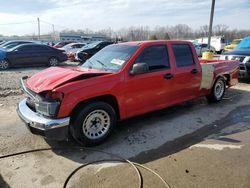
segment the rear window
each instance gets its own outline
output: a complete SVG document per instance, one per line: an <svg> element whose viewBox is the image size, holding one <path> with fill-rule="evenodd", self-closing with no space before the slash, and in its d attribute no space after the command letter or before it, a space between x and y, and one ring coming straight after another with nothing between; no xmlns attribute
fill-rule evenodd
<svg viewBox="0 0 250 188"><path fill-rule="evenodd" d="M177 67L181 67L190 66L194 64L195 64L193 57L192 51L189 45L185 44L174 44L172 45L175 57Z"/></svg>

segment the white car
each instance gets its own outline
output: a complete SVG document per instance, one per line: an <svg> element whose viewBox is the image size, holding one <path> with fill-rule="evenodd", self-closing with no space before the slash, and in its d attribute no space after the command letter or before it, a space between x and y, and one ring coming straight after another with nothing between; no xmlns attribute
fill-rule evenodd
<svg viewBox="0 0 250 188"><path fill-rule="evenodd" d="M196 51L197 54L200 58L202 55L202 53L209 50L208 45L209 44L194 44ZM212 46L210 46L210 50L214 53L216 53L216 49Z"/></svg>
<svg viewBox="0 0 250 188"><path fill-rule="evenodd" d="M67 53L74 52L76 52L84 46L87 44L85 43L71 43L69 44L68 44L61 48L59 48L63 50Z"/></svg>

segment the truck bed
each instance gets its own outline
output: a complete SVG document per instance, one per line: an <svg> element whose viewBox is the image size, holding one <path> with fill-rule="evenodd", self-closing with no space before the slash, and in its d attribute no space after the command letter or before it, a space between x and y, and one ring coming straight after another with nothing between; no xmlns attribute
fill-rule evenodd
<svg viewBox="0 0 250 188"><path fill-rule="evenodd" d="M204 89L209 89L213 85L213 81L219 76L222 76L226 78L227 82L227 86L230 87L234 85L238 82L239 66L239 61L225 60L212 60L200 59L199 61L201 65L202 71L202 75L201 88Z"/></svg>

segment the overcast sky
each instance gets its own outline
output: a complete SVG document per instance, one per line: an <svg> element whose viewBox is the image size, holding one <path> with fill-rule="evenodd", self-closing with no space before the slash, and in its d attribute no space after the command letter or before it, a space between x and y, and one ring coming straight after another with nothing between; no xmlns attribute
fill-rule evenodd
<svg viewBox="0 0 250 188"><path fill-rule="evenodd" d="M0 34L9 35L37 34L37 16L42 20L55 24L55 30L59 31L63 29L83 29L88 28L93 30L97 30L109 28L118 29L123 27L136 26L162 26L182 24L186 24L196 29L203 25L208 24L211 4L211 0L1 0L0 11ZM215 11L214 24L226 24L232 29L250 29L250 0L216 0L216 6ZM41 24L41 35L52 31L52 26L43 22ZM6 25L10 23L14 23L11 25Z"/></svg>

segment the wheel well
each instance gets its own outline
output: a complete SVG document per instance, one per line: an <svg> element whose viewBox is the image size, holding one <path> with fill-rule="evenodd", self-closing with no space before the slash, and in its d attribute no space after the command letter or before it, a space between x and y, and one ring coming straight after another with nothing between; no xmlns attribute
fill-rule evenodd
<svg viewBox="0 0 250 188"><path fill-rule="evenodd" d="M230 79L230 75L229 74L226 74L222 75L218 75L214 81L213 86L214 84L215 83L217 79L222 78L225 80L227 86L228 84L229 86Z"/></svg>
<svg viewBox="0 0 250 188"><path fill-rule="evenodd" d="M230 85L230 75L228 74L224 74L223 76L226 82L226 85Z"/></svg>
<svg viewBox="0 0 250 188"><path fill-rule="evenodd" d="M95 102L100 101L105 102L112 106L114 109L116 113L118 121L120 118L120 114L118 102L115 96L111 95L107 94L109 95L105 95L99 96L85 100L78 103L73 110L71 114L71 116L72 116L76 115L77 111L82 108L83 108L85 104L86 105L92 102Z"/></svg>
<svg viewBox="0 0 250 188"><path fill-rule="evenodd" d="M58 57L54 56L51 56L47 59L49 60L53 58L57 59L58 61Z"/></svg>
<svg viewBox="0 0 250 188"><path fill-rule="evenodd" d="M4 58L4 60L8 61L8 62L11 66L11 63L9 59L8 58Z"/></svg>

